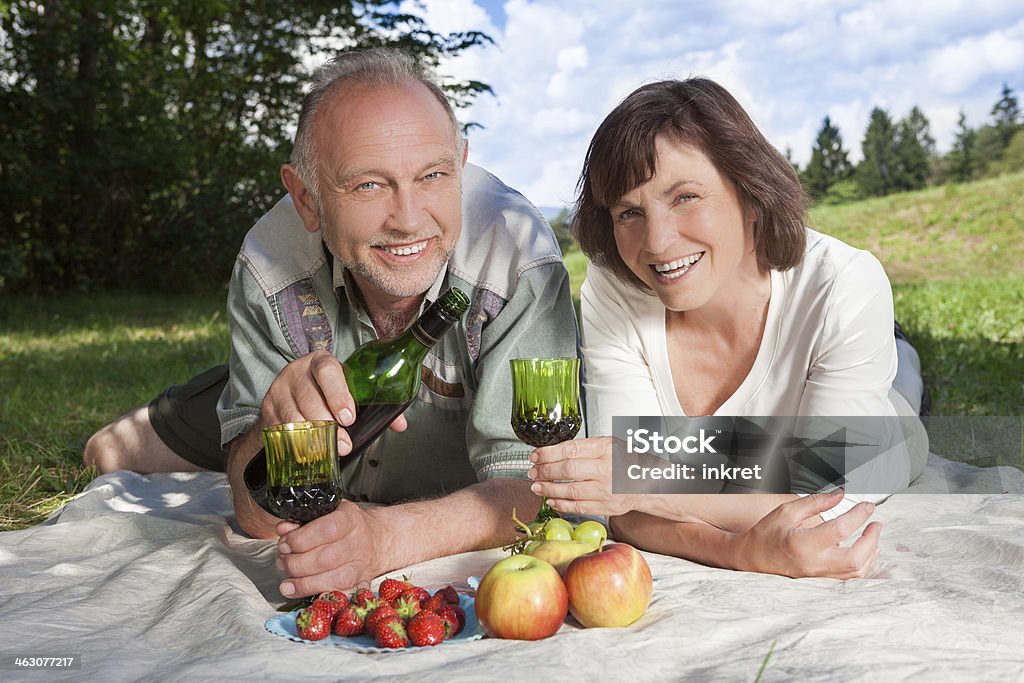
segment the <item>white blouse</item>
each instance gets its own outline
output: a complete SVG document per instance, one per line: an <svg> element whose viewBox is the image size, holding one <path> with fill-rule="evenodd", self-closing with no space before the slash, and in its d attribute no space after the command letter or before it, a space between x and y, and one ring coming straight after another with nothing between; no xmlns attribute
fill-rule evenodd
<svg viewBox="0 0 1024 683"><path fill-rule="evenodd" d="M867 251L856 249L834 238L808 229L806 253L801 263L788 271L771 271L771 292L764 332L753 366L739 387L713 414L721 416L912 416L919 428L915 409L892 385L897 372L897 352L893 330L894 313L890 284L879 261ZM666 310L657 297L622 282L610 272L592 265L580 292L589 436L612 434L612 416L685 415L675 391L666 340ZM863 476L905 486L923 470L928 445L921 446L919 433L917 446L875 459ZM883 501L887 495L848 495L841 504L822 516L828 519L848 510L861 500Z"/></svg>

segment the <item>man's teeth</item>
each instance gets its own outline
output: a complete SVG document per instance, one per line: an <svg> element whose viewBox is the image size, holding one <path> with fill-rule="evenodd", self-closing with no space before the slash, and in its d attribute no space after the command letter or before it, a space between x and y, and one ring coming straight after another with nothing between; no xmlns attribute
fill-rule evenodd
<svg viewBox="0 0 1024 683"><path fill-rule="evenodd" d="M694 264L702 258L704 252L699 252L665 264L657 264L653 266L656 271L664 277L671 278L676 278L686 273L690 268Z"/></svg>
<svg viewBox="0 0 1024 683"><path fill-rule="evenodd" d="M404 256L418 253L427 247L427 242L423 242L415 245L400 247L382 247L391 254L398 256Z"/></svg>

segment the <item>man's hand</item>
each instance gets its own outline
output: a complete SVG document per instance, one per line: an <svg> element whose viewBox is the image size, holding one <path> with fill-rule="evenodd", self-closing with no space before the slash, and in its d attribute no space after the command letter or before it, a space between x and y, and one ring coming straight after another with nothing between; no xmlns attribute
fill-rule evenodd
<svg viewBox="0 0 1024 683"><path fill-rule="evenodd" d="M533 518L541 500L529 491L529 481L505 478L483 481L438 499L364 509L344 500L336 511L301 526L284 522L277 525L279 558L278 567L288 574L279 587L285 597L300 597L330 590L348 590L358 587L387 572L438 557L504 545L515 536L510 515L514 507L527 518Z"/></svg>
<svg viewBox="0 0 1024 683"><path fill-rule="evenodd" d="M313 420L335 420L345 427L351 426L356 417L356 405L347 385L342 364L330 352L315 351L289 363L278 375L268 390L261 405L261 418L263 425L270 425ZM338 431L338 455L350 454L352 446L351 439L346 430L342 429ZM392 422L391 429L400 432L407 428L407 422L404 416L400 416Z"/></svg>
<svg viewBox="0 0 1024 683"><path fill-rule="evenodd" d="M283 522L277 525L279 558L276 565L289 576L281 585L280 590L285 597L311 595L328 590L351 589L368 582L391 568L378 563L390 553L385 546L385 531L370 512L349 501L343 501L336 510L301 527L295 523Z"/></svg>
<svg viewBox="0 0 1024 683"><path fill-rule="evenodd" d="M848 548L839 545L868 520L875 507L870 503L861 503L845 513L829 521L809 526L820 519L818 514L835 506L842 500L843 492L838 490L827 494L814 494L780 505L747 531L736 537L733 566L738 569L795 577L864 578L872 570L879 552L878 542L882 526L877 522L869 523L859 538Z"/></svg>

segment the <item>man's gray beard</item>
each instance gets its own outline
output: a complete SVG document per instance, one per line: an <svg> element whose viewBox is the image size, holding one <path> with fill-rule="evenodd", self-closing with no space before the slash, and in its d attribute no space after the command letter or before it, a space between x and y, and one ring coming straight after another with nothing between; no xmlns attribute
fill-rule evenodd
<svg viewBox="0 0 1024 683"><path fill-rule="evenodd" d="M334 253L326 239L326 233L324 229L329 223L318 196L313 198L321 228L321 235L327 248L340 265L388 295L396 297L408 297L422 294L429 290L440 272L450 259L455 249L455 244L442 246L439 238L436 244L441 251L435 251L436 267L431 267L432 274L427 278L425 283L415 282L411 283L397 280L389 270L379 264L359 261L348 261Z"/></svg>
<svg viewBox="0 0 1024 683"><path fill-rule="evenodd" d="M338 259L339 263L355 275L370 283L374 287L391 296L398 297L409 297L423 294L428 290L437 278L438 274L451 257L452 249L445 252L434 252L439 258L428 271L424 272L425 264L418 264L417 273L425 273L416 277L415 281L410 281L406 278L396 277L393 272L388 269L375 264L358 261L349 262L343 259Z"/></svg>

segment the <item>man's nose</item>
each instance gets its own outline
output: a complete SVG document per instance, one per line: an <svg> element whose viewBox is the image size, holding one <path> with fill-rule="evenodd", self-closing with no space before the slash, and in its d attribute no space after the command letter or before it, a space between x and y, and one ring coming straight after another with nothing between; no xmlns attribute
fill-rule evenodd
<svg viewBox="0 0 1024 683"><path fill-rule="evenodd" d="M427 217L424 201L415 187L398 187L391 197L388 225L389 229L402 232L415 233L421 229Z"/></svg>

